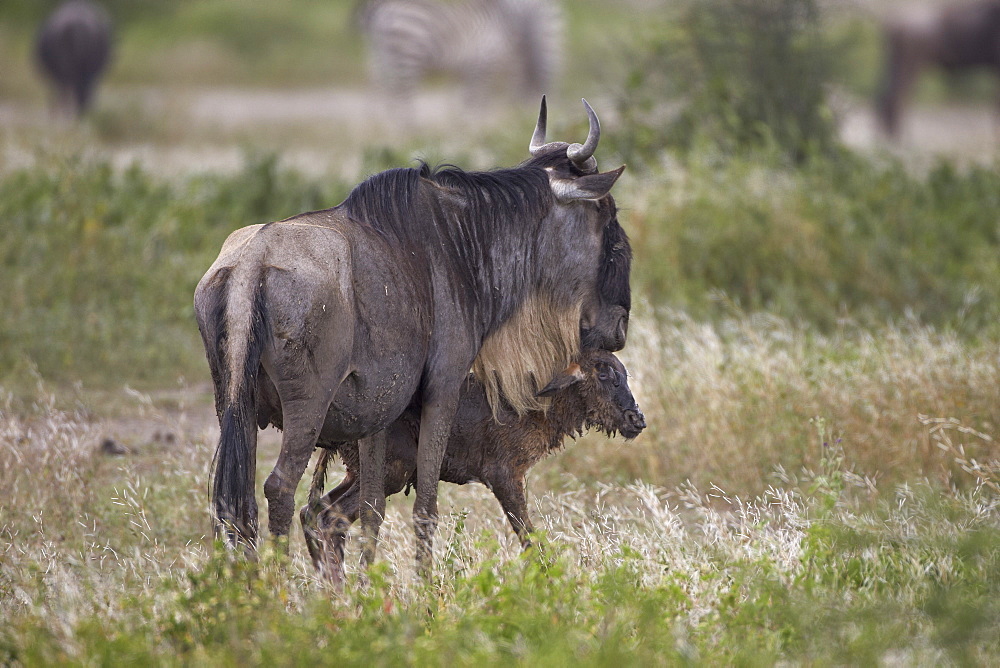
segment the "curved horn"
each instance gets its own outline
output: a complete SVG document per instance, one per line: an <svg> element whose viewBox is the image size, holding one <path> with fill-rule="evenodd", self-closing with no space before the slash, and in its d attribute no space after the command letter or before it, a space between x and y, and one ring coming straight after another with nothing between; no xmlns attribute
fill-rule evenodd
<svg viewBox="0 0 1000 668"><path fill-rule="evenodd" d="M540 110L537 123L529 147L529 153L533 156L537 155L540 149L545 146L545 141L547 117L546 97L543 94L541 102Z"/></svg>
<svg viewBox="0 0 1000 668"><path fill-rule="evenodd" d="M590 127L588 138L583 145L577 144L573 144L567 148L567 157L577 165L582 166L592 157L597 147L600 137L600 123L596 114L588 102L584 99L582 101L589 117Z"/></svg>

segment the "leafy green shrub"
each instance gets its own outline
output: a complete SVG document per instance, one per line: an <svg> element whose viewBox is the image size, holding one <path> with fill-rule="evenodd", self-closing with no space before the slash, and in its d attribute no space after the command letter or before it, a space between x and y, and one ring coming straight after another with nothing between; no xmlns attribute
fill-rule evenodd
<svg viewBox="0 0 1000 668"><path fill-rule="evenodd" d="M925 174L913 174L900 162L881 164L844 153L836 158L811 160L798 169L788 169L759 154L718 164L692 157L685 171L654 172L643 195L619 195L620 200L640 203L627 225L636 249L635 282L658 300L678 305L700 318L714 312L709 295L722 293L746 312L766 310L828 329L848 319L868 326L910 317L927 324L955 327L968 334L980 334L1000 319L1000 234L995 213L1000 205L1000 177L994 169L976 166L961 170L944 161Z"/></svg>
<svg viewBox="0 0 1000 668"><path fill-rule="evenodd" d="M810 154L828 152L835 146L836 126L825 100L825 88L832 78L834 49L822 30L819 6L817 0L694 0L684 4L677 19L660 26L645 46L645 51L629 75L618 107L626 122L625 131L617 141L627 160L650 158L666 147L687 151L706 144L728 153L772 145L799 162Z"/></svg>

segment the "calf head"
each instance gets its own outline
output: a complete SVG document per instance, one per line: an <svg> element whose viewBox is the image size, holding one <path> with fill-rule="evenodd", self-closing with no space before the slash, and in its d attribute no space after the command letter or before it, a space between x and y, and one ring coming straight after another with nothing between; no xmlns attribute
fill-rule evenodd
<svg viewBox="0 0 1000 668"><path fill-rule="evenodd" d="M597 350L583 353L579 362L572 364L554 377L550 383L539 392L538 396L546 397L555 395L572 387L579 400L579 410L584 413L584 424L586 428L597 428L612 437L619 432L628 440L636 438L646 426L645 420L627 384L627 371L618 358L610 352Z"/></svg>

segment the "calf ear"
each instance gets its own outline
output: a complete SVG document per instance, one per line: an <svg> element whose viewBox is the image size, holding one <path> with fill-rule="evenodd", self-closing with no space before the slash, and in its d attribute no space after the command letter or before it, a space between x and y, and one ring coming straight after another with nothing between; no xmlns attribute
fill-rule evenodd
<svg viewBox="0 0 1000 668"><path fill-rule="evenodd" d="M552 179L551 184L552 190L558 199L562 201L579 200L597 200L608 194L615 183L625 169L625 164L619 168L608 172L595 174L569 179Z"/></svg>
<svg viewBox="0 0 1000 668"><path fill-rule="evenodd" d="M573 363L568 367L557 375L540 391L536 395L536 397L548 397L553 395L580 381L584 380L585 376L579 364Z"/></svg>

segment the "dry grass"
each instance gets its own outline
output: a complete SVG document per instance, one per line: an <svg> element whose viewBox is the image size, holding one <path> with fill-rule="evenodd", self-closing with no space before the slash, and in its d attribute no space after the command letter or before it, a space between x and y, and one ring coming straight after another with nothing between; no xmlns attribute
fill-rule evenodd
<svg viewBox="0 0 1000 668"><path fill-rule="evenodd" d="M940 619L921 611L941 583L964 588L981 577L962 540L997 528L996 476L977 491L939 496L918 485L885 490L884 504L858 503L848 491L852 484L877 497L880 488L849 474L835 456L756 495L732 495L715 486L664 488L644 483L572 485L535 494L532 510L545 537L547 566L538 571L538 557L522 557L493 500L483 487L446 487L432 589L414 576L412 539L406 501L390 504L372 588L356 583L357 545L348 543L350 590L340 595L316 578L297 535L288 561L268 554L255 566L230 562L204 535L208 514L203 481L216 430L193 425L169 447L153 442L137 445L127 457L107 459L94 450L108 426L83 414L62 412L45 400L30 411L12 411L8 399L0 416L0 607L9 624L0 635L0 658L12 663L88 663L102 656L157 657L156 663L225 662L232 651L257 664L276 651L285 664L346 655L348 665L412 651L432 664L473 661L575 655L590 666L615 663L606 643L619 642L630 657L717 661L819 656L929 663L962 656L989 658L992 644L975 633L956 655L951 641L940 640ZM865 618L871 608L888 607L912 618L903 635ZM540 623L551 625L542 640L527 629ZM254 635L219 629L250 623ZM266 440L261 455L268 465L275 442ZM994 608L973 608L988 623ZM513 644L505 644L506 624L515 628ZM312 639L303 644L295 629Z"/></svg>
<svg viewBox="0 0 1000 668"><path fill-rule="evenodd" d="M937 445L933 433L940 430L927 420L942 418L984 435L971 437L955 431L967 458L996 459L999 451L990 436L995 431L1000 403L1000 356L992 342L977 343L915 324L888 327L876 333L849 328L826 336L772 317L737 317L717 325L695 321L681 312L644 306L633 320L628 348L621 354L632 377L630 383L650 426L633 444L587 444L570 447L564 457L543 465L543 476L566 470L586 479L642 480L671 488L689 479L702 489L712 484L743 493L758 494L773 482L776 465L791 471L817 467L832 444L842 449L847 467L861 475L891 484L928 477L947 485L972 482Z"/></svg>
<svg viewBox="0 0 1000 668"><path fill-rule="evenodd" d="M27 418L9 412L9 401L0 417L0 609L8 623L0 633L0 660L17 665L60 663L84 664L111 658L167 663L229 663L234 655L252 663L299 663L334 659L350 665L401 659L427 664L554 660L574 656L587 665L609 665L624 659L730 661L842 656L846 662L891 659L911 663L937 662L965 656L984 661L996 649L987 631L996 619L995 605L970 592L994 590L995 539L978 549L968 536L997 536L998 498L989 488L943 497L921 486L887 490L882 504L856 503L847 489L853 482L877 498L879 490L827 459L818 471L789 478L756 496L730 495L719 488L688 485L671 490L641 482L587 486L571 484L535 495L532 509L545 536L546 557L522 556L493 500L482 487L445 488L432 588L415 577L406 501L390 504L372 587L356 583L357 545L348 543L350 589L341 595L317 579L297 535L288 560L266 552L259 564L234 562L203 535L208 516L203 487L214 428L183 433L170 448L148 442L124 458L106 459L93 448L105 429L83 414L61 412L43 403ZM973 629L958 641L943 638L959 604ZM931 608L943 583L965 598L942 598L943 613ZM872 610L893 610L880 622L867 618ZM901 630L892 619L911 619Z"/></svg>

